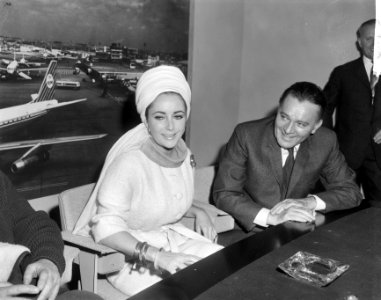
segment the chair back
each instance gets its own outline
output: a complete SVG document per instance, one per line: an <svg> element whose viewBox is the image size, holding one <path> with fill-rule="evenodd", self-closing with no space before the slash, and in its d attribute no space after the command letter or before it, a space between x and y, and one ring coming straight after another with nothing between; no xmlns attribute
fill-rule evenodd
<svg viewBox="0 0 381 300"><path fill-rule="evenodd" d="M194 191L195 189L194 199L196 199L202 202L208 203L212 203L212 193L211 191L214 180L214 179L216 172L216 167L212 165L212 166L203 167L199 168L196 168L195 173L195 181L194 183L195 187Z"/></svg>
<svg viewBox="0 0 381 300"><path fill-rule="evenodd" d="M62 230L67 230L71 232L73 229L91 194L91 193L95 186L95 183L88 184L66 190L59 194L58 200Z"/></svg>

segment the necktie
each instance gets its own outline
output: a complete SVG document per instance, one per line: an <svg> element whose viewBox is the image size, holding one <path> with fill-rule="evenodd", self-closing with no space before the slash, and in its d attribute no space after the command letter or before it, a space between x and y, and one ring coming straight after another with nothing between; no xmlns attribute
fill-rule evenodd
<svg viewBox="0 0 381 300"><path fill-rule="evenodd" d="M374 102L375 91L375 87L378 81L378 76L376 76L373 72L373 65L370 72L370 85L372 93L372 106Z"/></svg>
<svg viewBox="0 0 381 300"><path fill-rule="evenodd" d="M295 161L294 156L294 149L293 147L286 150L289 152L285 163L283 167L283 171L282 190L282 198L285 198L287 192L290 179L294 164Z"/></svg>

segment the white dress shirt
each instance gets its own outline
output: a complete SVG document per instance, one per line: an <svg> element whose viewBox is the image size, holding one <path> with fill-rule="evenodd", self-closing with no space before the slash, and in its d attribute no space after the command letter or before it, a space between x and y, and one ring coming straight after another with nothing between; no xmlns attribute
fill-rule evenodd
<svg viewBox="0 0 381 300"><path fill-rule="evenodd" d="M364 66L366 70L367 76L370 82L370 73L373 66L373 64L371 60L365 56L363 54L363 60Z"/></svg>

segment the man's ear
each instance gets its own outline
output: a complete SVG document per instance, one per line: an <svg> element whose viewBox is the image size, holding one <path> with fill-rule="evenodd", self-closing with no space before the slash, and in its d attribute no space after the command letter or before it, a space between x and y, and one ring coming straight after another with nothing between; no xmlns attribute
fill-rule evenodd
<svg viewBox="0 0 381 300"><path fill-rule="evenodd" d="M315 125L313 130L312 130L311 134L313 134L322 126L323 122L323 121L321 118Z"/></svg>

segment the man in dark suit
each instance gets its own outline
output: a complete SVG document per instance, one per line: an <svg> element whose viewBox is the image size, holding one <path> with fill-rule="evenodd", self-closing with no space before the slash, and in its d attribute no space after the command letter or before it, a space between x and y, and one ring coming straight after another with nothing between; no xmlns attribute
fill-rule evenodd
<svg viewBox="0 0 381 300"><path fill-rule="evenodd" d="M322 90L314 84L307 82L297 82L287 89L280 98L277 116L239 124L235 129L221 157L213 189L213 194L216 205L233 216L240 225L247 231L251 231L258 225L265 227L287 221L310 222L314 221L316 210L325 212L353 207L358 205L361 200L361 195L354 180L355 174L347 165L343 156L339 149L335 133L329 129L321 127L323 114L326 102ZM309 194L314 190L319 178L326 190L313 194Z"/></svg>
<svg viewBox="0 0 381 300"><path fill-rule="evenodd" d="M323 123L329 127L332 126L332 114L336 107L336 120L335 129L337 133L340 148L344 155L350 167L356 171L357 175L357 181L362 185L365 197L370 203L381 206L381 97L380 84L377 84L378 78L372 76L375 27L375 19L364 22L357 31L357 43L362 55L360 58L337 67L332 72L330 78L324 89L325 94L327 98L327 105L326 116Z"/></svg>

